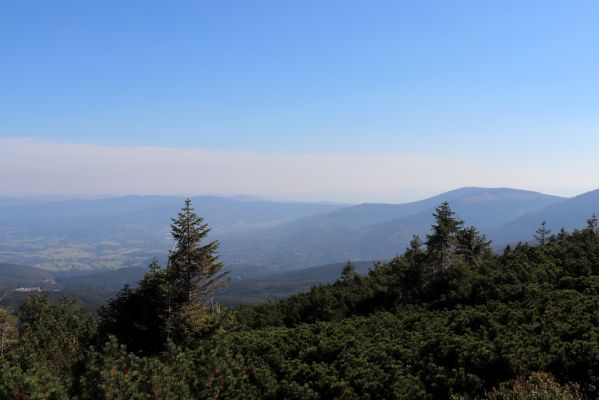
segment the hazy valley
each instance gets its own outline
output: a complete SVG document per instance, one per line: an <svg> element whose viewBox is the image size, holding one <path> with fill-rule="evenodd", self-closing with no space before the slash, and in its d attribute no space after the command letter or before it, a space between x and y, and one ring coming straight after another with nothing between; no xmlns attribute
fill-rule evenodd
<svg viewBox="0 0 599 400"><path fill-rule="evenodd" d="M388 260L404 251L414 234L425 237L433 222L432 213L438 204L446 200L466 225L474 225L491 240L494 249L501 252L507 244L533 240L534 232L544 220L555 234L561 227L570 230L583 226L588 216L599 213L599 191L588 192L572 199L507 188L462 188L419 201L402 204L371 204L349 205L325 203L279 202L246 197L227 198L210 196L192 198L197 210L211 227L211 239L220 241L220 258L231 273L231 286L218 294L224 304L254 303L281 298L309 289L312 285L334 282L345 262L351 260L359 266L359 272L366 273L375 260ZM126 284L135 286L154 257L164 265L173 242L169 235L169 219L183 200L179 197L129 196L119 198L37 201L19 205L17 199L4 199L0 204L0 287L11 289L22 287L38 287L54 291L76 293L92 308L106 300Z"/></svg>
<svg viewBox="0 0 599 400"><path fill-rule="evenodd" d="M497 250L508 244L531 240L536 229L544 220L553 232L582 226L590 214L599 213L599 191L588 192L572 199L513 189L462 188L423 200L404 204L372 204L348 205L324 203L279 202L248 198L197 197L191 199L199 212L211 228L211 238L221 242L220 253L222 261L239 275L250 276L259 273L301 269L336 262L387 259L403 251L414 234L424 237L432 223L432 212L438 204L447 200L466 225L474 225L492 241ZM56 201L22 205L0 205L0 262L33 266L52 271L66 271L114 269L129 267L144 267L154 257L164 261L172 245L169 235L169 222L173 212L183 200L179 197L130 196L120 198Z"/></svg>

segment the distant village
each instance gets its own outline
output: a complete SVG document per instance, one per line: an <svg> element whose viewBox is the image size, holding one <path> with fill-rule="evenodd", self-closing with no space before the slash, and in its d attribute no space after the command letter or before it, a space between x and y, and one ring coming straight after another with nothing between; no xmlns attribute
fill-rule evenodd
<svg viewBox="0 0 599 400"><path fill-rule="evenodd" d="M39 286L37 287L22 287L14 289L14 291L19 292L31 293L36 292L41 292L42 290Z"/></svg>
<svg viewBox="0 0 599 400"><path fill-rule="evenodd" d="M13 290L13 291L17 292L28 293L36 293L41 292L44 290L39 286L35 286L37 287L20 287ZM52 278L48 278L43 281L44 284L51 285L55 285L56 281Z"/></svg>

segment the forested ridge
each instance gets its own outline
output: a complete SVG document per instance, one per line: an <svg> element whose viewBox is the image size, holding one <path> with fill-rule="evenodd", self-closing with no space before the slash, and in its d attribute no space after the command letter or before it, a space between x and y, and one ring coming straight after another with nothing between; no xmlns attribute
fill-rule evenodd
<svg viewBox="0 0 599 400"><path fill-rule="evenodd" d="M154 261L137 288L126 287L95 316L77 308L71 298L55 303L42 294L25 301L16 315L0 309L0 399L33 399L411 399L484 398L495 399L570 399L599 397L599 240L597 218L591 217L583 229L550 233L542 223L536 233L537 243L507 247L500 255L492 252L489 241L474 228L465 226L445 203L436 208L432 230L425 238L414 238L407 250L389 262L375 264L367 276L359 275L348 262L338 281L277 302L226 309L215 303L213 293L226 284L226 273L217 258L218 242L206 242L209 229L187 202L171 226L177 244L164 268Z"/></svg>

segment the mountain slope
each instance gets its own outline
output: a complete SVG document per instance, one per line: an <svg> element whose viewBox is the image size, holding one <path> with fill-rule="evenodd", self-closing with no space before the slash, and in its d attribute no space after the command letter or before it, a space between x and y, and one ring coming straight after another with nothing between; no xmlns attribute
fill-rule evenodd
<svg viewBox="0 0 599 400"><path fill-rule="evenodd" d="M55 296L67 294L77 296L89 309L95 309L112 297L126 285L135 287L148 270L144 268L125 268L84 273L70 273L46 271L38 268L19 265L0 264L0 302L7 298L5 302L0 304L16 306L27 294L13 290L20 287L40 287ZM345 262L280 273L269 273L263 272L257 277L248 277L237 274L235 270L231 271L231 286L217 292L217 298L228 306L243 304L253 304L271 300L284 298L296 293L308 290L313 286L333 282L339 278ZM372 262L355 262L356 272L366 274L373 264Z"/></svg>
<svg viewBox="0 0 599 400"><path fill-rule="evenodd" d="M254 304L269 300L284 298L297 293L308 291L312 286L323 284L332 283L339 279L342 270L346 263L342 262L313 267L305 269L297 270L266 275L259 278L245 279L233 279L230 286L218 292L217 297L227 305L248 304ZM373 265L372 261L354 262L357 273L362 274L366 274Z"/></svg>
<svg viewBox="0 0 599 400"><path fill-rule="evenodd" d="M490 232L490 237L498 244L503 244L514 243L521 240L526 241L533 240L533 235L543 221L547 222L547 226L555 234L562 228L568 230L572 230L578 228L583 228L586 224L586 220L590 218L593 214L599 215L599 190L595 190L550 205L540 210L524 215L497 228Z"/></svg>
<svg viewBox="0 0 599 400"><path fill-rule="evenodd" d="M256 264L276 265L284 269L299 268L347 259L360 260L388 258L404 250L413 234L426 235L433 221L432 216L433 209L444 201L448 201L459 216L469 225L479 226L484 231L494 229L522 215L540 210L551 204L562 201L560 197L513 189L463 188L417 202L395 205L368 204L340 209L321 215L306 218L260 232L254 232L251 236L241 235L223 243L229 261L240 259Z"/></svg>
<svg viewBox="0 0 599 400"><path fill-rule="evenodd" d="M0 288L11 289L22 286L45 286L48 280L53 279L53 275L46 271L37 268L20 265L8 264L0 263Z"/></svg>

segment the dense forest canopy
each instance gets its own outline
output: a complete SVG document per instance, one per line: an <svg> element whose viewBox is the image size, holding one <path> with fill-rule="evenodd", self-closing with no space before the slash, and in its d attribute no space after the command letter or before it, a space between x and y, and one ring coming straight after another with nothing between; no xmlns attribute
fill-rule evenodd
<svg viewBox="0 0 599 400"><path fill-rule="evenodd" d="M521 243L498 254L492 252L489 241L473 227L464 226L445 202L434 211L435 223L426 238L414 237L407 249L389 262L375 264L367 276L358 274L349 262L336 283L320 286L287 299L260 305L224 309L213 302L213 293L227 283L221 265L217 259L218 242L204 243L209 230L187 202L171 227L177 244L164 268L154 261L136 289L126 287L100 311L98 318L75 307L71 299L53 303L44 295L30 297L15 315L0 309L0 398L78 399L394 399L488 398L493 399L559 399L598 398L599 392L599 237L596 217L591 217L584 229L552 233L541 223L535 244Z"/></svg>

